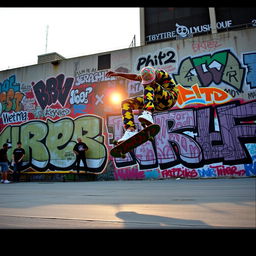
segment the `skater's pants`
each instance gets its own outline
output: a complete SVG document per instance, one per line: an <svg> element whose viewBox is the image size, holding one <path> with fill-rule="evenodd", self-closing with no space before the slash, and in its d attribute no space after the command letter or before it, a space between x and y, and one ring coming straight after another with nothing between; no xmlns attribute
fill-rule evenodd
<svg viewBox="0 0 256 256"><path fill-rule="evenodd" d="M122 111L122 119L124 124L124 128L127 129L130 127L135 127L134 119L133 110L145 110L149 111L153 113L155 110L160 111L168 110L173 107L178 97L178 91L177 87L170 89L164 89L161 85L157 84L153 85L149 84L144 86L144 95L131 98L124 100L121 105Z"/></svg>

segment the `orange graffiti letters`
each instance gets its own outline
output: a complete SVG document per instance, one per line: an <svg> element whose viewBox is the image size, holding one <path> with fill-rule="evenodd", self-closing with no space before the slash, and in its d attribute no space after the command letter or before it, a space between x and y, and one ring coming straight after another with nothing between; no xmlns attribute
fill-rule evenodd
<svg viewBox="0 0 256 256"><path fill-rule="evenodd" d="M190 104L200 104L207 105L215 103L217 104L221 104L227 102L231 100L231 96L226 92L223 90L219 88L213 87L205 87L201 88L196 84L189 88L184 88L183 86L179 85L178 86L179 92L179 96L177 102L177 103L179 107L183 107Z"/></svg>

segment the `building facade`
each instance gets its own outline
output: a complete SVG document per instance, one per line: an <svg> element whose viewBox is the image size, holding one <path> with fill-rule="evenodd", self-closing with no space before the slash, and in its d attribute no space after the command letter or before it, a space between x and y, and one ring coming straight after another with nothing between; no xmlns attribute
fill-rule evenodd
<svg viewBox="0 0 256 256"><path fill-rule="evenodd" d="M55 58L39 64L8 70L0 71L0 144L7 142L15 146L17 142L21 141L26 152L23 168L40 171L55 170L69 171L75 168L75 157L72 151L78 136L88 145L87 162L90 172L98 174L98 179L147 179L188 178L245 177L256 176L256 30L254 26L245 28L215 33L205 33L198 36L151 42L142 46L68 59L54 53ZM106 72L110 70L132 73L137 73L146 65L164 69L171 73L180 91L176 105L169 111L154 113L154 121L162 127L153 144L150 141L138 147L125 158L112 158L109 153L114 141L122 136L123 132L120 104L112 100L114 94L118 92L122 99L142 94L143 89L140 83L119 78L106 78ZM141 128L137 118L138 113L135 111L135 120L139 128ZM10 160L12 149L8 151Z"/></svg>

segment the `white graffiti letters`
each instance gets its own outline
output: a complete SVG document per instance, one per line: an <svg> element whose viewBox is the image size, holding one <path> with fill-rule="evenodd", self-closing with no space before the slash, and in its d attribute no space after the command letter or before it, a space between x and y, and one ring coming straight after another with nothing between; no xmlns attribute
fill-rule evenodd
<svg viewBox="0 0 256 256"><path fill-rule="evenodd" d="M27 121L28 117L28 112L26 111L21 111L19 112L14 112L10 113L6 112L2 114L3 124L9 124L19 122L23 122Z"/></svg>
<svg viewBox="0 0 256 256"><path fill-rule="evenodd" d="M88 96L92 91L92 87L88 87L85 89L86 90L79 93L79 90L77 89L71 91L70 96L70 104L80 104L82 103L87 104L88 102Z"/></svg>

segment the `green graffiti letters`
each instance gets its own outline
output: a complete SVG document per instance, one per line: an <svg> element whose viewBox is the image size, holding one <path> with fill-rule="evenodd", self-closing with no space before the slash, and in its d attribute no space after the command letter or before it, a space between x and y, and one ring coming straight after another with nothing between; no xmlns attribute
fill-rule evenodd
<svg viewBox="0 0 256 256"><path fill-rule="evenodd" d="M235 88L237 90L241 92L245 76L245 68L242 67L240 62L238 58L229 50L221 50L223 51L216 52L212 54L208 54L198 57L188 57L181 61L178 71L178 73L173 75L176 83L180 84L186 87L190 87L195 84L197 84L201 87L208 87L213 83L219 86L221 83L225 83Z"/></svg>
<svg viewBox="0 0 256 256"><path fill-rule="evenodd" d="M104 137L102 134L102 118L94 115L87 115L76 118L78 119L65 118L55 121L47 120L46 122L39 120L35 120L16 126L8 126L1 134L1 142L9 142L14 146L20 139L26 152L26 155L24 159L24 169L30 167L40 171L44 171L48 169L53 170L72 170L75 166L75 156L73 152L73 148L76 143L77 138L81 137L84 142L88 145L89 149L86 154L88 167L88 171L99 173L103 171L107 162L107 150L104 144ZM9 158L11 157L12 150L8 150Z"/></svg>

